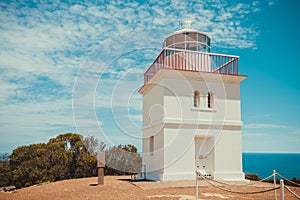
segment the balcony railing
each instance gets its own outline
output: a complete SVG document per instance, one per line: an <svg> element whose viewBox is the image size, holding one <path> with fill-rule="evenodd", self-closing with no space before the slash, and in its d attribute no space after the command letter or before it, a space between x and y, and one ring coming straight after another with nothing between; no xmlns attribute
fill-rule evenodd
<svg viewBox="0 0 300 200"><path fill-rule="evenodd" d="M211 53L201 52L185 50L176 49L164 48L144 74L144 84L148 83L149 80L161 69L166 69L186 71L205 72L234 75L238 75L238 56L233 56Z"/></svg>

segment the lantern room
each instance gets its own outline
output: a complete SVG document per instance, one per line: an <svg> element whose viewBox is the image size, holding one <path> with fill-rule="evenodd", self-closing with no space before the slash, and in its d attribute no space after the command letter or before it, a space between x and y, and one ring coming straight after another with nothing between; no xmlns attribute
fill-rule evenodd
<svg viewBox="0 0 300 200"><path fill-rule="evenodd" d="M163 41L163 48L171 48L178 49L195 51L202 52L211 52L211 45L210 47L211 40L210 36L206 34L196 30L190 29L183 29L178 31L177 31L167 36Z"/></svg>

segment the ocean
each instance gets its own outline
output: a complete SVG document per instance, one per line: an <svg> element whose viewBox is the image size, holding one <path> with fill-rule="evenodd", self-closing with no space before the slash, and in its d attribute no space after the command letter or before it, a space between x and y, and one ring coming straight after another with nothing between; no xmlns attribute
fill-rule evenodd
<svg viewBox="0 0 300 200"><path fill-rule="evenodd" d="M292 179L294 177L300 179L300 153L243 153L243 170L245 173L254 174L258 174L260 178L264 178L272 174L274 169L275 170L281 175L288 179Z"/></svg>

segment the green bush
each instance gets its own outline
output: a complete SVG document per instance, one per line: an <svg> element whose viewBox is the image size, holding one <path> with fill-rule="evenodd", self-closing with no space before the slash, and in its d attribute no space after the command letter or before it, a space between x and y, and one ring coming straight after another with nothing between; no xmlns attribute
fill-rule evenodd
<svg viewBox="0 0 300 200"><path fill-rule="evenodd" d="M98 140L91 136L91 137L84 138L79 134L67 133L59 135L55 138L51 138L48 143L33 144L16 148L10 156L4 159L0 159L0 186L14 185L16 188L20 188L42 183L74 178L88 177L97 175L97 160L95 155L99 151L105 151L105 143L98 143ZM137 152L137 148L132 145L119 145L109 148L106 152L106 163L108 167L105 168L105 174L117 175L122 174L132 174L140 172L142 163L142 159Z"/></svg>
<svg viewBox="0 0 300 200"><path fill-rule="evenodd" d="M137 149L134 145L117 145L119 146L114 146L110 148L107 152L106 150L105 158L106 162L105 175L127 175L136 174L140 172L141 172L142 163L142 159L140 155L138 154Z"/></svg>
<svg viewBox="0 0 300 200"><path fill-rule="evenodd" d="M22 146L15 149L10 157L9 168L9 175L10 179L6 181L12 183L17 188L25 187L46 182L51 182L65 179L87 177L97 175L97 161L94 155L89 152L83 143L82 136L79 134L68 133L59 135L55 138L50 139L48 143L34 144L27 146ZM5 175L4 173L1 173L1 177Z"/></svg>
<svg viewBox="0 0 300 200"><path fill-rule="evenodd" d="M11 177L11 174L9 160L9 156L7 155L2 155L0 159L0 187L9 186L13 184Z"/></svg>
<svg viewBox="0 0 300 200"><path fill-rule="evenodd" d="M258 181L262 179L256 174L245 174L245 178L249 180L251 180Z"/></svg>

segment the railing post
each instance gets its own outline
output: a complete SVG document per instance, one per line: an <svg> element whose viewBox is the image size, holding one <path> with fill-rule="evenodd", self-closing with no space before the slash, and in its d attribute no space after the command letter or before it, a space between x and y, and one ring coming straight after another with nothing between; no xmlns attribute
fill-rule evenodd
<svg viewBox="0 0 300 200"><path fill-rule="evenodd" d="M276 188L276 170L273 170L273 178L274 188ZM275 189L274 192L274 200L277 200L277 193Z"/></svg>
<svg viewBox="0 0 300 200"><path fill-rule="evenodd" d="M195 199L198 200L198 165L195 172L196 178L196 195Z"/></svg>
<svg viewBox="0 0 300 200"><path fill-rule="evenodd" d="M280 199L283 200L284 200L284 180L281 179L280 182Z"/></svg>
<svg viewBox="0 0 300 200"><path fill-rule="evenodd" d="M237 76L238 72L238 61L237 58L234 62L234 74L236 74Z"/></svg>
<svg viewBox="0 0 300 200"><path fill-rule="evenodd" d="M233 74L238 75L238 57L234 56L218 54L209 53L201 52L196 52L185 50L180 50L164 48L145 73L146 78L143 79L145 84L162 68L179 70L188 71L203 71L224 74Z"/></svg>

